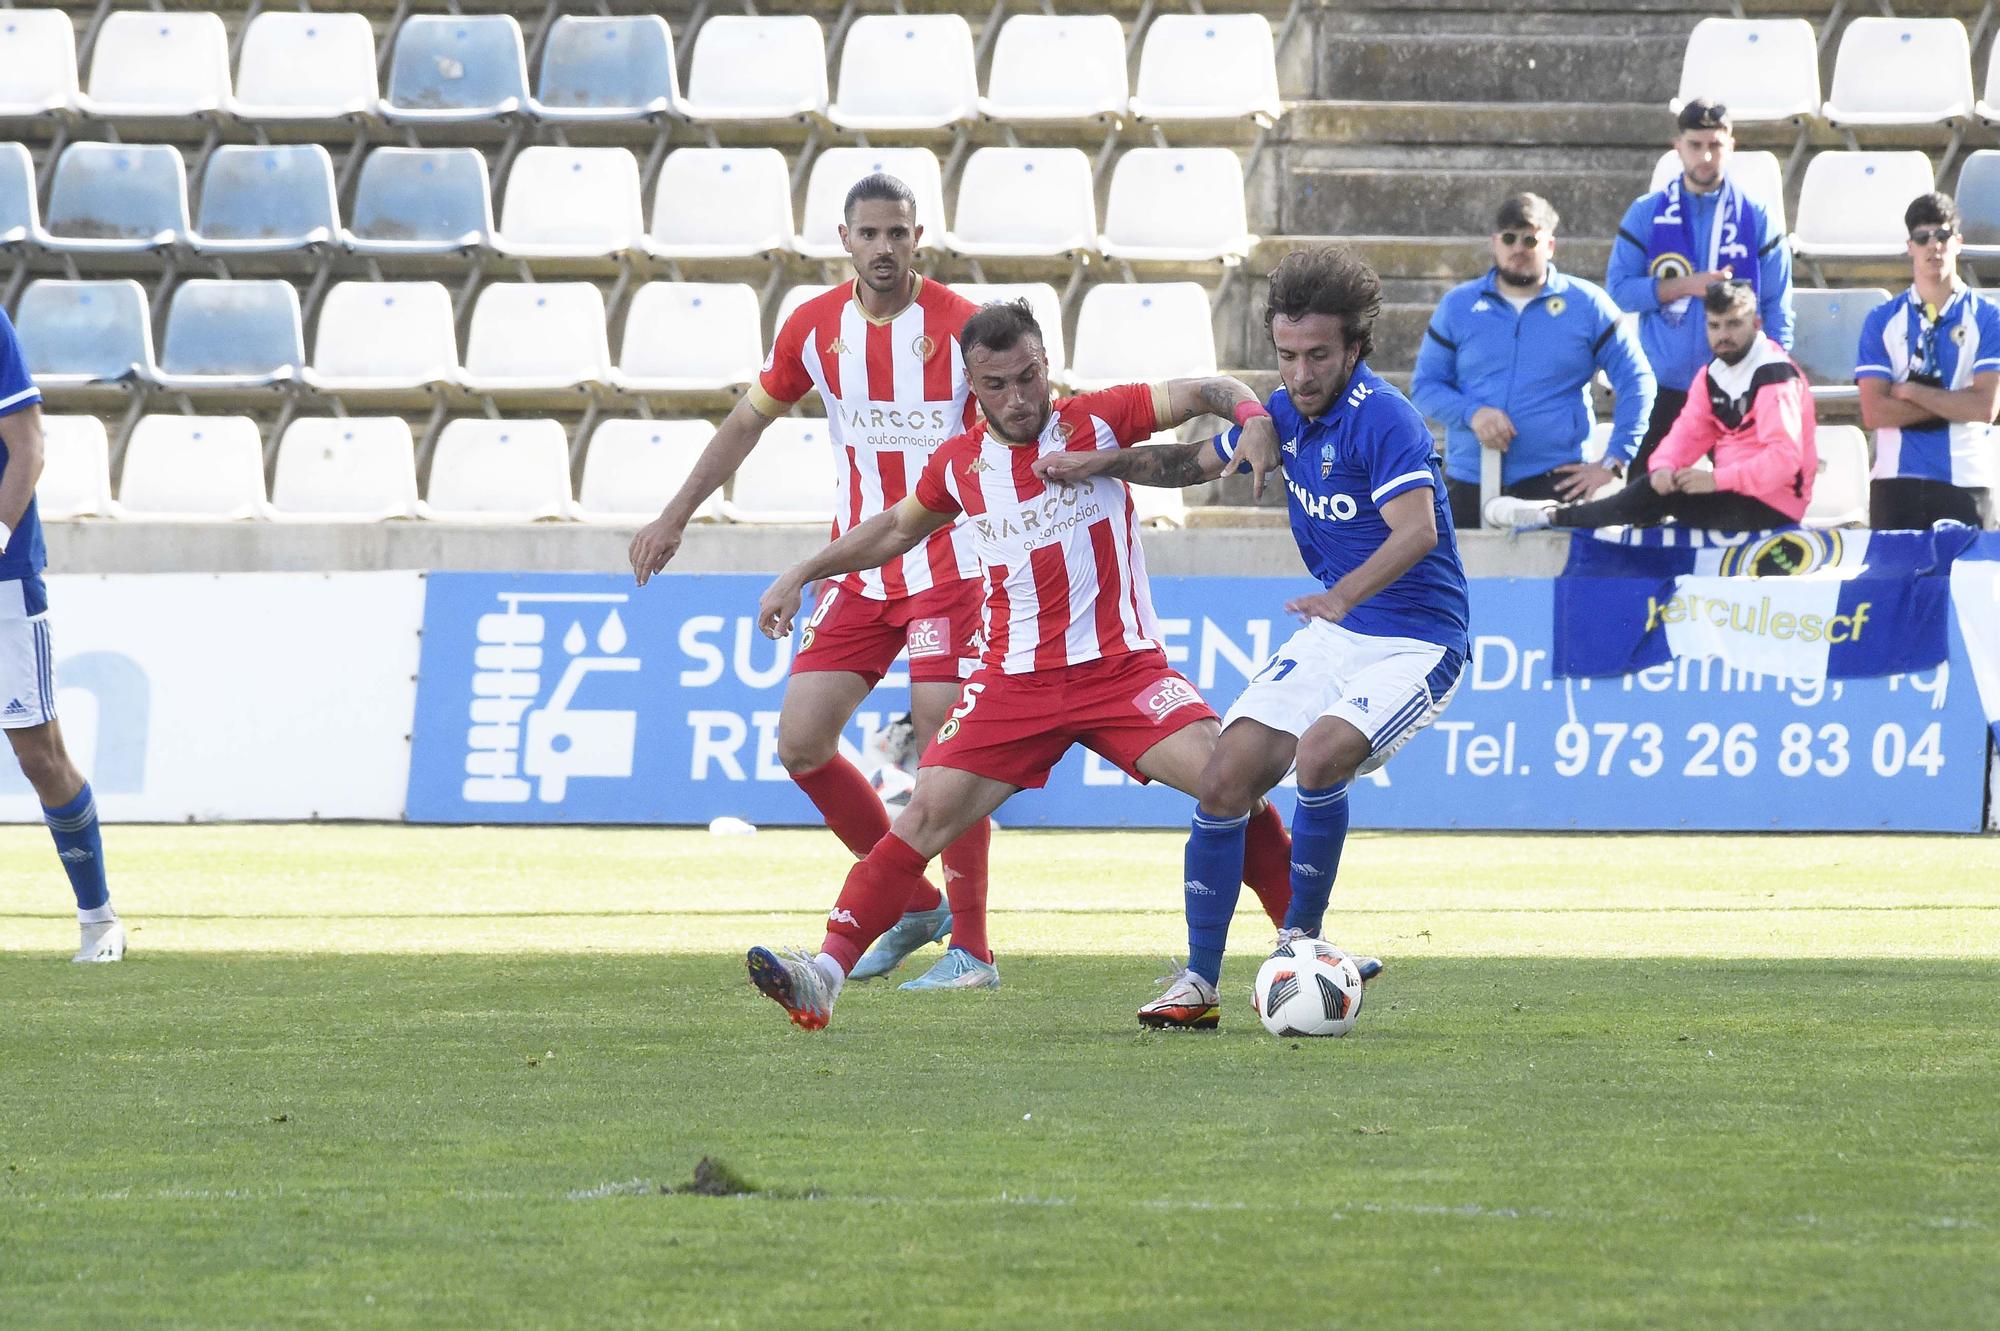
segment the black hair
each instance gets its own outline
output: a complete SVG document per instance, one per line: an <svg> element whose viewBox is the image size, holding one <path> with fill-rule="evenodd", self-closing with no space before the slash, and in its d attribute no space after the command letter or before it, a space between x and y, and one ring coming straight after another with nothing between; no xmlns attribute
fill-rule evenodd
<svg viewBox="0 0 2000 1331"><path fill-rule="evenodd" d="M982 306L963 326L959 334L961 349L968 361L975 348L983 348L996 354L1012 350L1024 336L1033 336L1040 345L1047 347L1042 331L1028 300L1021 298L1010 301L993 302Z"/></svg>
<svg viewBox="0 0 2000 1331"><path fill-rule="evenodd" d="M1267 334L1279 315L1295 320L1314 314L1330 315L1339 321L1345 346L1356 349L1363 360L1372 352L1372 326L1381 309L1381 282L1375 271L1352 251L1340 246L1323 246L1290 252L1270 273L1265 312Z"/></svg>
<svg viewBox="0 0 2000 1331"><path fill-rule="evenodd" d="M1560 220L1555 208L1544 198L1534 193L1524 192L1510 197L1501 204L1496 217L1495 232L1513 229L1554 232Z"/></svg>
<svg viewBox="0 0 2000 1331"><path fill-rule="evenodd" d="M843 220L849 220L858 203L868 200L879 200L907 204L914 220L917 210L916 198L911 188L897 177L885 173L877 172L861 178L848 190L843 207Z"/></svg>
<svg viewBox="0 0 2000 1331"><path fill-rule="evenodd" d="M1959 211L1952 197L1941 192L1931 192L1919 196L1910 203L1904 214L1905 231L1911 231L1922 225L1947 225L1956 227L1959 221Z"/></svg>

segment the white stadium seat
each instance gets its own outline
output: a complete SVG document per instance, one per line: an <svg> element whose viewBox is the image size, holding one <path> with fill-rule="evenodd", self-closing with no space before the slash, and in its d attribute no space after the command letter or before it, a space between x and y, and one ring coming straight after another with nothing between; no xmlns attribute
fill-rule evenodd
<svg viewBox="0 0 2000 1331"><path fill-rule="evenodd" d="M413 435L405 419L393 417L307 417L293 420L287 428L278 448L272 494L273 517L318 521L373 521L414 516L418 507Z"/></svg>
<svg viewBox="0 0 2000 1331"><path fill-rule="evenodd" d="M1101 247L1106 257L1142 261L1240 261L1256 242L1249 232L1243 170L1237 155L1229 148L1138 148L1124 153L1114 168L1108 194Z"/></svg>
<svg viewBox="0 0 2000 1331"><path fill-rule="evenodd" d="M978 89L972 31L964 18L954 14L918 15L863 15L852 22L843 41L838 92L827 111L828 118L843 129L859 131L899 131L942 128L971 118L977 110Z"/></svg>
<svg viewBox="0 0 2000 1331"><path fill-rule="evenodd" d="M11 9L0 12L0 119L28 118L66 112L75 103L78 93L75 33L68 13L57 9Z"/></svg>
<svg viewBox="0 0 2000 1331"><path fill-rule="evenodd" d="M622 358L614 377L619 388L635 392L712 390L747 385L755 377L764 357L761 330L761 307L755 290L746 284L661 282L645 284L634 296L625 323Z"/></svg>
<svg viewBox="0 0 2000 1331"><path fill-rule="evenodd" d="M836 147L825 150L815 159L805 197L804 213L796 248L810 258L838 259L846 256L836 228L844 223L843 208L848 191L859 180L873 173L885 173L900 179L916 196L916 223L924 229L919 249L946 248L948 237L941 170L936 155L927 148Z"/></svg>
<svg viewBox="0 0 2000 1331"><path fill-rule="evenodd" d="M823 32L817 20L807 16L757 16L719 15L704 20L696 33L682 111L691 121L772 122L824 114L828 103L827 59Z"/></svg>
<svg viewBox="0 0 2000 1331"><path fill-rule="evenodd" d="M597 287L585 282L513 283L491 283L478 298L468 330L463 384L474 393L500 394L511 392L581 388L610 381L610 366L604 301Z"/></svg>
<svg viewBox="0 0 2000 1331"><path fill-rule="evenodd" d="M228 521L266 517L262 440L256 422L245 416L148 415L139 420L126 447L118 498L124 516L176 521L197 520Z"/></svg>
<svg viewBox="0 0 2000 1331"><path fill-rule="evenodd" d="M110 516L114 511L108 462L109 452L107 432L101 418L85 415L44 415L42 422L44 441L44 465L35 490L39 514L43 520L62 520L92 516Z"/></svg>
<svg viewBox="0 0 2000 1331"><path fill-rule="evenodd" d="M561 424L547 419L488 420L467 418L450 422L439 437L431 467L425 516L440 521L523 522L567 516L570 506L568 444Z"/></svg>
<svg viewBox="0 0 2000 1331"><path fill-rule="evenodd" d="M1930 158L1920 151L1851 152L1822 150L1809 161L1800 192L1793 239L1795 251L1802 256L1895 257L1905 255L1907 236L1901 217L1912 199L1935 188Z"/></svg>
<svg viewBox="0 0 2000 1331"><path fill-rule="evenodd" d="M659 257L681 259L744 258L790 250L793 242L792 189L784 154L773 148L685 148L669 152L656 179L651 227L643 243L647 252Z"/></svg>
<svg viewBox="0 0 2000 1331"><path fill-rule="evenodd" d="M1823 109L1825 120L1844 127L1897 126L1936 124L1971 116L1974 106L1970 44L1963 24L1952 18L1928 19L1862 17L1850 20L1842 34L1835 65L1831 93Z"/></svg>
<svg viewBox="0 0 2000 1331"><path fill-rule="evenodd" d="M1083 298L1078 315L1070 378L1079 390L1092 390L1121 384L1210 375L1216 372L1216 354L1208 296L1197 282L1166 283L1101 283L1091 288Z"/></svg>
<svg viewBox="0 0 2000 1331"><path fill-rule="evenodd" d="M39 238L42 234L35 167L30 152L23 143L0 143L0 247L24 246Z"/></svg>
<svg viewBox="0 0 2000 1331"><path fill-rule="evenodd" d="M414 391L458 383L460 376L451 295L442 284L432 281L404 282L349 281L336 284L328 292L320 312L313 360L304 379L315 390L339 396L404 396Z"/></svg>
<svg viewBox="0 0 2000 1331"><path fill-rule="evenodd" d="M1691 32L1684 53L1678 94L1669 105L1676 114L1685 103L1705 96L1726 106L1736 124L1777 121L1816 116L1822 104L1818 48L1812 24L1804 19L1744 19L1709 16L1700 20Z"/></svg>
<svg viewBox="0 0 2000 1331"><path fill-rule="evenodd" d="M1819 463L1813 493L1801 525L1818 528L1867 524L1869 502L1870 460L1867 440L1862 430L1854 425L1819 425L1814 436Z"/></svg>
<svg viewBox="0 0 2000 1331"><path fill-rule="evenodd" d="M585 459L577 513L585 521L627 525L651 521L680 488L716 428L704 420L643 420L615 419L602 422L594 430ZM721 515L720 490L695 509L695 520L712 519Z"/></svg>
<svg viewBox="0 0 2000 1331"><path fill-rule="evenodd" d="M975 305L1026 298L1029 302L1042 332L1052 382L1059 385L1067 383L1069 371L1060 297L1053 286L1047 283L953 284L953 290Z"/></svg>
<svg viewBox="0 0 2000 1331"><path fill-rule="evenodd" d="M1097 239L1094 178L1089 158L1079 149L986 147L973 152L966 162L959 184L952 244L959 254L981 258L1055 256L1095 250Z"/></svg>
<svg viewBox="0 0 2000 1331"><path fill-rule="evenodd" d="M644 233L638 160L623 147L588 147L531 146L520 151L509 172L495 247L510 257L563 258L597 258L638 250Z"/></svg>
<svg viewBox="0 0 2000 1331"><path fill-rule="evenodd" d="M87 92L76 100L80 111L105 119L161 118L176 119L223 110L230 98L230 58L226 31L221 17L216 13L127 10L109 13L98 29L93 46Z"/></svg>
<svg viewBox="0 0 2000 1331"><path fill-rule="evenodd" d="M1767 150L1737 150L1731 156L1728 175L1746 195L1765 207L1775 234L1789 230L1785 203L1783 167L1775 154ZM1649 190L1662 190L1682 169L1678 154L1669 148L1656 163Z"/></svg>
<svg viewBox="0 0 2000 1331"><path fill-rule="evenodd" d="M1130 101L1130 112L1142 121L1220 120L1250 118L1274 121L1283 114L1277 72L1274 36L1268 18L1255 14L1162 14L1148 25L1141 50L1137 84Z"/></svg>
<svg viewBox="0 0 2000 1331"><path fill-rule="evenodd" d="M1858 396L1853 382L1861 327L1868 314L1889 298L1889 291L1877 288L1845 288L1835 290L1793 287L1794 343L1790 353L1806 374L1816 400L1847 400Z"/></svg>
<svg viewBox="0 0 2000 1331"><path fill-rule="evenodd" d="M361 13L298 13L266 12L257 14L244 29L235 94L228 108L238 120L310 124L373 114L379 100L375 41L369 19Z"/></svg>
<svg viewBox="0 0 2000 1331"><path fill-rule="evenodd" d="M1008 18L1001 28L993 52L987 95L979 100L979 111L990 120L1013 123L1106 120L1122 116L1128 107L1129 83L1123 26L1115 15L1021 15Z"/></svg>
<svg viewBox="0 0 2000 1331"><path fill-rule="evenodd" d="M733 520L750 523L796 523L831 524L835 499L831 446L825 419L786 417L770 422L759 442L735 474L722 512Z"/></svg>
<svg viewBox="0 0 2000 1331"><path fill-rule="evenodd" d="M1974 114L1987 125L2000 124L2000 50L1989 50L1989 54L1979 100L1975 105ZM0 92L0 104L4 104L5 94Z"/></svg>

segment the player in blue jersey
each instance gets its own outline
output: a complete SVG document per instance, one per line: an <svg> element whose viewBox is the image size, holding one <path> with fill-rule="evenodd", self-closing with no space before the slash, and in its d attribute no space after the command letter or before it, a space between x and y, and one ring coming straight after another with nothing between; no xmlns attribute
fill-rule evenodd
<svg viewBox="0 0 2000 1331"><path fill-rule="evenodd" d="M1299 799L1293 823L1292 901L1278 941L1320 934L1348 827L1348 784L1375 769L1439 715L1457 687L1467 650L1467 588L1453 533L1441 463L1419 411L1365 364L1380 303L1380 279L1350 251L1328 247L1291 253L1272 273L1265 314L1284 384L1267 402L1279 440L1291 527L1304 563L1323 588L1285 606L1306 621L1246 687L1224 721L1224 731L1197 787L1199 801L1186 851L1184 888L1191 957L1160 997L1139 1010L1139 1021L1152 1027L1213 1029L1218 1023L1217 981L1243 863L1245 820L1254 805L1296 766ZM1044 458L1035 469L1066 480L1101 473L1139 484L1184 486L1212 479L1232 467L1262 470L1267 460L1237 458L1238 428L1213 441ZM1380 962L1356 958L1365 979L1380 971Z"/></svg>
<svg viewBox="0 0 2000 1331"><path fill-rule="evenodd" d="M30 376L12 324L0 310L0 721L22 770L38 796L76 898L81 936L76 962L117 962L125 955L125 933L108 897L98 820L91 789L67 754L56 717L52 651L48 627L46 590L41 575L47 559L33 492L43 466L41 395Z"/></svg>

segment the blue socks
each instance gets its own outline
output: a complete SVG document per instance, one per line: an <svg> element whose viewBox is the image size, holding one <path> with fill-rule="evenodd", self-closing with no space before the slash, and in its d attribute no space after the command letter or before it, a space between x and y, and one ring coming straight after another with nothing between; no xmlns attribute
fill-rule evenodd
<svg viewBox="0 0 2000 1331"><path fill-rule="evenodd" d="M109 892L103 863L99 822L91 789L87 782L68 804L53 808L44 807L44 816L73 889L79 914L103 912L101 918L109 920Z"/></svg>
<svg viewBox="0 0 2000 1331"><path fill-rule="evenodd" d="M1284 927L1302 929L1316 936L1320 932L1349 826L1348 786L1346 782L1321 790L1299 789L1292 827L1292 896Z"/></svg>
<svg viewBox="0 0 2000 1331"><path fill-rule="evenodd" d="M1244 866L1247 815L1233 819L1214 819L1197 808L1185 852L1184 894L1189 943L1189 968L1213 985L1218 981L1227 935L1241 889Z"/></svg>

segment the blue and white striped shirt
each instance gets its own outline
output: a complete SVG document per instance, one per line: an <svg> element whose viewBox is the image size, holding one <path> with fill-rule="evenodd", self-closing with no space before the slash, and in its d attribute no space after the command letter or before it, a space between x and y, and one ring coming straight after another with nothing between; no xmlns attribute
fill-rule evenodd
<svg viewBox="0 0 2000 1331"><path fill-rule="evenodd" d="M1866 318L1859 341L1855 378L1905 382L1917 373L1931 377L1945 390L1965 389L1979 372L2000 371L2000 307L1962 285L1933 320L1914 287L1877 307ZM1884 427L1876 430L1876 458L1872 476L1877 479L1908 477L1941 481L1962 487L1993 487L2000 478L2000 434L1987 422L1941 422L1925 427Z"/></svg>

